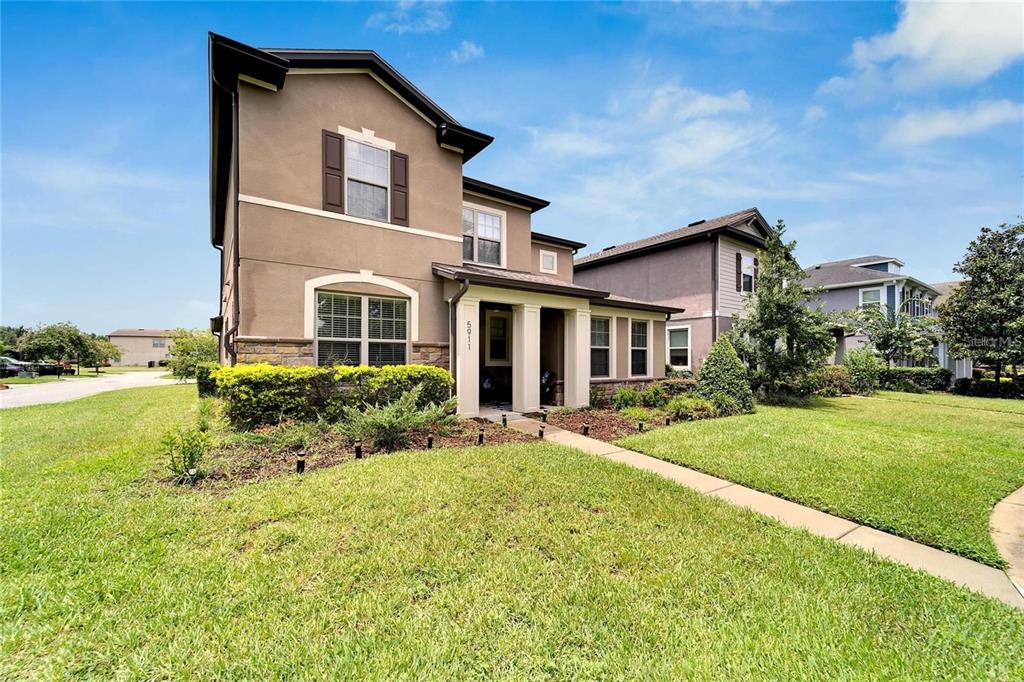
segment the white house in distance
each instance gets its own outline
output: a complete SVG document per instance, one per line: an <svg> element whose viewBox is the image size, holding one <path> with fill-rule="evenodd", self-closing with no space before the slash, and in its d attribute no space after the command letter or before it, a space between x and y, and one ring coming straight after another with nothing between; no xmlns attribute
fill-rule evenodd
<svg viewBox="0 0 1024 682"><path fill-rule="evenodd" d="M155 364L168 359L172 341L173 330L157 329L119 329L108 334L109 340L121 350L121 358L110 363L115 366L147 366L151 361Z"/></svg>

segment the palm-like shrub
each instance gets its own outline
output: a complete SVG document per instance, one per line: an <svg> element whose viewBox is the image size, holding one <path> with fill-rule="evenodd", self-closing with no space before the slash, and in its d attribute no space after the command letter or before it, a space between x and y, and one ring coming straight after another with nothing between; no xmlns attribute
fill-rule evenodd
<svg viewBox="0 0 1024 682"><path fill-rule="evenodd" d="M706 400L713 400L715 395L721 393L730 396L737 404L742 412L753 412L753 394L748 378L747 370L728 338L721 336L714 343L700 370L698 384L695 395Z"/></svg>
<svg viewBox="0 0 1024 682"><path fill-rule="evenodd" d="M414 431L430 428L440 430L453 425L458 419L454 412L457 406L457 398L451 398L441 403L429 403L423 407L417 407L420 402L422 387L416 386L388 404L364 404L363 410L350 406L342 407L338 429L350 438L370 442L375 449L390 452L407 446Z"/></svg>

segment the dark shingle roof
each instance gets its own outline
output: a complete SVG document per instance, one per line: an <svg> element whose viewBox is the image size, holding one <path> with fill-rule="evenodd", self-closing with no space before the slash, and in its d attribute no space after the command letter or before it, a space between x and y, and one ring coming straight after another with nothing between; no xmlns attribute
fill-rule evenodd
<svg viewBox="0 0 1024 682"><path fill-rule="evenodd" d="M746 209L711 219L694 222L685 227L651 236L638 240L607 248L601 251L587 255L575 260L574 265L579 267L609 260L616 260L629 255L637 255L641 252L662 248L711 232L731 228L738 228L755 219L763 230L770 229L756 207ZM751 235L750 239L757 239Z"/></svg>

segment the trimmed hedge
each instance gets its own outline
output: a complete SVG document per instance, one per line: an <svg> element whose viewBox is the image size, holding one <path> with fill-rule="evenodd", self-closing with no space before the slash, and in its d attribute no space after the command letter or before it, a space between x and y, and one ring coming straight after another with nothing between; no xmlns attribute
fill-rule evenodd
<svg viewBox="0 0 1024 682"><path fill-rule="evenodd" d="M979 397L990 397L1016 399L1024 399L1024 382L1020 381L1008 382L1004 381L997 385L994 379L983 379L962 378L955 380L952 391L958 394Z"/></svg>
<svg viewBox="0 0 1024 682"><path fill-rule="evenodd" d="M826 365L814 371L814 378L816 387L815 394L820 396L835 397L852 393L849 369L842 365Z"/></svg>
<svg viewBox="0 0 1024 682"><path fill-rule="evenodd" d="M215 396L217 391L216 382L213 378L212 373L219 368L219 364L214 362L198 363L196 369L196 374L198 394L200 398Z"/></svg>
<svg viewBox="0 0 1024 682"><path fill-rule="evenodd" d="M844 357L843 363L848 372L850 387L853 392L862 395L871 395L877 390L882 366L875 352L871 348L863 347L848 351Z"/></svg>
<svg viewBox="0 0 1024 682"><path fill-rule="evenodd" d="M430 403L442 403L450 397L453 380L446 370L432 366L408 365L377 367L349 367L279 366L261 363L219 368L213 372L218 394L225 402L225 416L235 428L249 429L290 420L311 421L322 419L336 421L344 407L361 404L389 404L413 387L420 386L418 406L422 407Z"/></svg>
<svg viewBox="0 0 1024 682"><path fill-rule="evenodd" d="M953 375L951 371L942 367L893 367L882 369L880 373L880 383L885 389L900 390L909 383L920 389L928 391L945 391L949 390Z"/></svg>
<svg viewBox="0 0 1024 682"><path fill-rule="evenodd" d="M716 394L723 393L730 396L737 404L742 412L748 413L754 410L752 389L749 382L747 370L731 343L725 336L721 336L713 344L700 370L695 395L706 400L713 400Z"/></svg>
<svg viewBox="0 0 1024 682"><path fill-rule="evenodd" d="M687 395L691 393L696 389L698 384L697 379L689 378L670 378L657 382L670 397L681 395Z"/></svg>

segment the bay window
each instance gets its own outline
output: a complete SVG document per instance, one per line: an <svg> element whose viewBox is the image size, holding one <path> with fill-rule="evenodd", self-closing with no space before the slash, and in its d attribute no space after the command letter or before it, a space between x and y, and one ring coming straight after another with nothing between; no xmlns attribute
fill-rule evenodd
<svg viewBox="0 0 1024 682"><path fill-rule="evenodd" d="M590 344L590 354L591 376L598 378L611 377L611 318L591 317Z"/></svg>
<svg viewBox="0 0 1024 682"><path fill-rule="evenodd" d="M469 207L463 207L463 261L502 266L503 217L497 214Z"/></svg>
<svg viewBox="0 0 1024 682"><path fill-rule="evenodd" d="M354 365L367 364L376 366L406 363L408 334L408 302L403 299L353 295L319 291L317 295L316 324L316 345L317 365Z"/></svg>
<svg viewBox="0 0 1024 682"><path fill-rule="evenodd" d="M641 320L631 320L630 347L630 372L631 376L646 376L648 373L648 322Z"/></svg>

